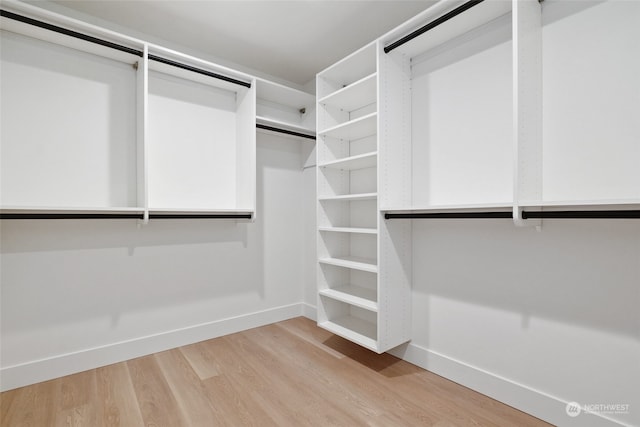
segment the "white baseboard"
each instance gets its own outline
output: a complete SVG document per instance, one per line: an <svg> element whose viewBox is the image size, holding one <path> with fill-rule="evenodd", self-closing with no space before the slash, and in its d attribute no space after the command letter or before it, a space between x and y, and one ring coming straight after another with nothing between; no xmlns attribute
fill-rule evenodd
<svg viewBox="0 0 640 427"><path fill-rule="evenodd" d="M306 303L302 302L304 303L301 303L302 307L302 316L314 321L317 321L317 310L316 306Z"/></svg>
<svg viewBox="0 0 640 427"><path fill-rule="evenodd" d="M4 391L115 363L249 329L301 316L316 320L316 307L306 303L297 303L169 331L132 340L125 341L7 367L0 369L0 390ZM395 356L534 416L558 426L577 427L632 427L599 414L581 414L573 418L566 415L566 401L465 363L411 343L396 348L389 352Z"/></svg>
<svg viewBox="0 0 640 427"><path fill-rule="evenodd" d="M233 333L281 321L307 314L307 309L303 303L288 305L214 321L134 339L60 355L48 358L0 368L0 390L4 391L119 362Z"/></svg>
<svg viewBox="0 0 640 427"><path fill-rule="evenodd" d="M481 393L557 426L578 427L610 427L631 426L622 422L611 419L600 414L582 413L575 417L567 416L566 407L568 402L535 389L465 363L414 344L409 343L396 348L388 353L457 383Z"/></svg>
<svg viewBox="0 0 640 427"><path fill-rule="evenodd" d="M406 361L513 407L557 426L578 427L632 427L632 426L599 414L581 414L576 417L569 417L566 412L567 401L558 398L473 366L414 344L409 343L393 349L389 353ZM309 304L303 303L303 316L316 321L316 307Z"/></svg>

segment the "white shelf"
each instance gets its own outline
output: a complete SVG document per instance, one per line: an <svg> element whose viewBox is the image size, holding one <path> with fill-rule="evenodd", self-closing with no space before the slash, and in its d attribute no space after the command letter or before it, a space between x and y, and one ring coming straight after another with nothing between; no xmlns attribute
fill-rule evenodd
<svg viewBox="0 0 640 427"><path fill-rule="evenodd" d="M371 152L340 159L319 164L320 167L344 170L356 170L377 166L377 152Z"/></svg>
<svg viewBox="0 0 640 427"><path fill-rule="evenodd" d="M353 111L376 102L376 94L377 72L370 75L323 98L317 103L338 108L345 111Z"/></svg>
<svg viewBox="0 0 640 427"><path fill-rule="evenodd" d="M315 136L315 111L316 107L314 95L259 78L256 81L256 123L277 128L300 133L307 135ZM297 136L278 133L278 136L292 138L301 138ZM269 133L271 131L258 128L259 132Z"/></svg>
<svg viewBox="0 0 640 427"><path fill-rule="evenodd" d="M319 133L325 136L345 140L351 140L349 141L360 139L377 133L377 113L374 112L350 121L332 127L324 130Z"/></svg>
<svg viewBox="0 0 640 427"><path fill-rule="evenodd" d="M328 232L350 233L369 234L377 234L377 228L370 228L348 227L318 227L319 231Z"/></svg>
<svg viewBox="0 0 640 427"><path fill-rule="evenodd" d="M122 51L85 40L12 19L3 17L0 20L0 26L3 30L41 40L54 44L67 47L129 64L139 61L140 57L136 54ZM103 38L110 41L139 51L143 51L143 42L139 40L72 19L65 16L51 13L36 6L6 1L2 2L3 9L59 26L66 27L99 38Z"/></svg>
<svg viewBox="0 0 640 427"><path fill-rule="evenodd" d="M640 208L640 199L613 199L609 200L575 200L553 201L524 201L518 202L518 206L522 208L553 208L576 209L636 209ZM431 213L457 211L490 211L509 210L513 208L514 203L503 203L472 204L450 205L438 205L407 207L386 207L379 209L383 212L392 213Z"/></svg>
<svg viewBox="0 0 640 427"><path fill-rule="evenodd" d="M493 0L480 3L447 21L430 30L427 36L419 36L399 46L396 50L411 58L415 57L431 50L451 40L464 35L477 28L511 12L512 6L510 0ZM382 37L386 46L407 35L413 31L431 22L453 9L456 4L452 2L447 2L454 5L447 10L441 10L444 2L425 11Z"/></svg>
<svg viewBox="0 0 640 427"><path fill-rule="evenodd" d="M182 64L237 80L247 84L255 84L254 77L227 67L161 46L149 43L149 54ZM233 92L237 92L247 90L247 88L226 80L215 78L178 67L170 65L149 58L149 69L158 72L223 89Z"/></svg>
<svg viewBox="0 0 640 427"><path fill-rule="evenodd" d="M348 201L369 200L373 200L377 198L377 193L362 193L360 194L352 194L333 196L319 196L317 200L324 201Z"/></svg>
<svg viewBox="0 0 640 427"><path fill-rule="evenodd" d="M339 87L347 87L353 83L372 73L376 72L376 43L374 42L364 47L319 73L318 75L324 79ZM319 90L318 95L322 97L327 93Z"/></svg>
<svg viewBox="0 0 640 427"><path fill-rule="evenodd" d="M141 207L45 207L39 206L35 207L23 206L2 206L0 209L0 213L11 214L68 214L91 214L95 213L100 214L117 214L140 213L144 213L145 209Z"/></svg>
<svg viewBox="0 0 640 427"><path fill-rule="evenodd" d="M424 213L431 212L435 213L439 212L460 211L476 211L480 210L487 211L512 210L513 206L513 202L504 202L500 203L472 204L446 205L431 205L407 207L397 207L381 208L380 211L391 213Z"/></svg>
<svg viewBox="0 0 640 427"><path fill-rule="evenodd" d="M281 120L275 119L270 118L262 116L256 116L256 123L264 125L292 131L301 133L313 136L315 135L315 129L303 126L297 123L289 122Z"/></svg>
<svg viewBox="0 0 640 427"><path fill-rule="evenodd" d="M319 262L325 264L338 266L352 269L364 271L373 273L377 273L378 269L377 265L375 260L365 258L348 256L342 256L344 257L323 258L319 259Z"/></svg>
<svg viewBox="0 0 640 427"><path fill-rule="evenodd" d="M525 201L519 202L519 206L523 208L527 207L556 208L578 209L582 208L589 209L595 209L600 208L604 209L619 208L623 208L636 209L640 208L640 199L613 199L609 200L588 200L542 201Z"/></svg>
<svg viewBox="0 0 640 427"><path fill-rule="evenodd" d="M376 339L377 333L377 328L375 324L350 316L346 316L339 318L330 320L317 324L321 327L333 333L369 349L378 352Z"/></svg>
<svg viewBox="0 0 640 427"><path fill-rule="evenodd" d="M273 82L265 80L261 78L257 78L257 88L256 95L258 99L261 99L278 104L287 106L298 110L302 108L311 109L313 108L315 101L315 96L306 92L292 88Z"/></svg>
<svg viewBox="0 0 640 427"><path fill-rule="evenodd" d="M177 215L205 215L228 214L252 214L255 212L250 209L226 209L204 208L162 208L149 208L149 213L152 214Z"/></svg>
<svg viewBox="0 0 640 427"><path fill-rule="evenodd" d="M323 289L319 291L320 295L371 311L377 312L378 308L377 299L377 292L374 290L352 285L346 285L328 289Z"/></svg>

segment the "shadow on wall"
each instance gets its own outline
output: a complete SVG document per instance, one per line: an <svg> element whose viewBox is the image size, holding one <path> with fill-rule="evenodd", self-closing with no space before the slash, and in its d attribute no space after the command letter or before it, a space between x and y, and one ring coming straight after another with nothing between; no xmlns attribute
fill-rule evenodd
<svg viewBox="0 0 640 427"><path fill-rule="evenodd" d="M176 311L195 304L211 304L207 320L222 318L238 311L237 302L223 304L226 297L235 297L234 301L247 300L241 296L254 295L266 301L269 286L276 280L266 272L281 269L286 263L280 250L270 250L265 241L283 235L283 227L293 227L291 216L298 213L290 207L299 200L297 192L273 187L287 181L293 182L291 173L299 171L299 151L294 143L258 142L258 182L257 193L258 215L255 223L226 220L152 220L148 225L138 228L136 220L5 220L0 222L2 329L14 333L105 317L111 318L111 327L115 329L122 316L134 313L168 310L167 316L177 316ZM281 189L286 203L273 203L269 196ZM284 175L274 184L269 184L274 174ZM243 313L257 308L239 307ZM291 279L281 286L291 286ZM271 221L274 217L278 218L274 226Z"/></svg>
<svg viewBox="0 0 640 427"><path fill-rule="evenodd" d="M626 335L640 340L640 313L637 308L640 300L640 222L632 220L592 220L544 221L541 233L531 228L516 228L508 221L481 220L477 221L424 220L413 223L414 293L437 296L522 314L522 327L527 329L531 316L550 319Z"/></svg>

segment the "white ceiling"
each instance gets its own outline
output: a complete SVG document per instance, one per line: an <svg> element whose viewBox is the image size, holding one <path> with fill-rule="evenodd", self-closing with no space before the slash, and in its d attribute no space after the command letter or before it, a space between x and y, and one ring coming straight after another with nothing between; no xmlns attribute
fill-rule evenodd
<svg viewBox="0 0 640 427"><path fill-rule="evenodd" d="M140 32L220 58L302 85L312 80L316 73L398 25L433 4L433 0L358 1L300 0L279 1L179 0L54 0L57 4Z"/></svg>

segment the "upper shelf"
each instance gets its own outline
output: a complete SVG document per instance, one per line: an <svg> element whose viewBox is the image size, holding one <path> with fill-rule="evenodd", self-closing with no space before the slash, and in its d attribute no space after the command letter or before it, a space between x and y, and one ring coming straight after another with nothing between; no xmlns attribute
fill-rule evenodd
<svg viewBox="0 0 640 427"><path fill-rule="evenodd" d="M374 273L377 273L378 269L377 264L375 260L366 258L351 256L342 256L338 257L334 257L324 258L319 259L319 263L332 265L358 270Z"/></svg>
<svg viewBox="0 0 640 427"><path fill-rule="evenodd" d="M141 58L144 44L142 41L107 30L66 17L62 15L54 14L37 7L10 0L3 0L2 5L3 15L0 19L0 27L4 30L85 52L127 63L134 64ZM81 37L78 37L78 31L82 32Z"/></svg>
<svg viewBox="0 0 640 427"><path fill-rule="evenodd" d="M354 194L350 194L333 196L327 196L319 195L318 198L319 201L356 201L369 200L373 200L377 199L377 193L358 193Z"/></svg>
<svg viewBox="0 0 640 427"><path fill-rule="evenodd" d="M353 111L376 102L376 93L377 73L373 73L354 83L328 95L318 100L319 104L331 106L346 111Z"/></svg>
<svg viewBox="0 0 640 427"><path fill-rule="evenodd" d="M485 211L496 211L511 210L513 207L513 203L509 202L505 202L501 203L471 204L447 205L431 205L409 206L405 207L401 206L395 207L382 207L381 211L389 213L434 213L458 211L462 212Z"/></svg>
<svg viewBox="0 0 640 427"><path fill-rule="evenodd" d="M377 130L377 113L374 112L353 120L332 127L318 132L322 135L343 140L351 140L349 141L360 139L375 134Z"/></svg>
<svg viewBox="0 0 640 427"><path fill-rule="evenodd" d="M385 52L398 51L412 58L419 55L488 23L512 11L512 0L490 0L481 2L463 1L440 2L388 33L382 37Z"/></svg>
<svg viewBox="0 0 640 427"><path fill-rule="evenodd" d="M69 213L74 214L119 214L142 213L146 210L141 207L77 207L31 206L0 206L0 212L4 214L65 214Z"/></svg>
<svg viewBox="0 0 640 427"><path fill-rule="evenodd" d="M364 47L326 69L318 73L317 90L317 94L318 98L323 98L331 94L349 86L358 81L376 72L377 68L376 41Z"/></svg>
<svg viewBox="0 0 640 427"><path fill-rule="evenodd" d="M356 170L377 166L377 152L369 152L371 153L366 153L349 157L322 163L318 165L320 167L344 170Z"/></svg>
<svg viewBox="0 0 640 427"><path fill-rule="evenodd" d="M264 130L265 126L287 131L294 133L290 137L315 139L315 97L311 94L273 82L258 78L256 82L256 121L259 129ZM267 128L267 132L272 131ZM307 136L294 134L302 134Z"/></svg>
<svg viewBox="0 0 640 427"><path fill-rule="evenodd" d="M256 78L256 90L257 88L256 97L259 99L265 100L273 103L290 107L294 109L299 110L304 108L309 109L313 107L315 100L315 96L306 92L259 78Z"/></svg>
<svg viewBox="0 0 640 427"><path fill-rule="evenodd" d="M613 199L611 200L575 200L553 201L521 201L517 204L523 208L529 207L533 208L537 207L544 208L569 209L640 209L640 199Z"/></svg>

